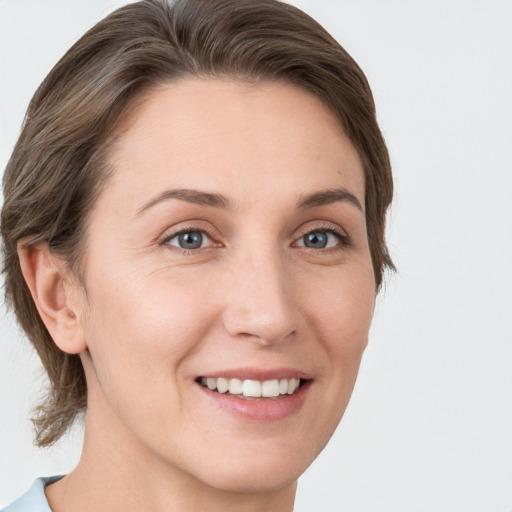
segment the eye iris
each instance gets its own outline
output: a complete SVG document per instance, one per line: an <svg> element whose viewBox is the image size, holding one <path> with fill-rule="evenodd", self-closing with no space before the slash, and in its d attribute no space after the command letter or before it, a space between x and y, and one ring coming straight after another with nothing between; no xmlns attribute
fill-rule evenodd
<svg viewBox="0 0 512 512"><path fill-rule="evenodd" d="M312 232L304 236L304 244L306 247L320 249L326 247L328 240L327 234L322 232Z"/></svg>
<svg viewBox="0 0 512 512"><path fill-rule="evenodd" d="M180 234L178 238L179 244L182 248L189 249L193 249L200 248L202 244L203 240L203 236L200 232L194 231L190 231L192 232L187 232Z"/></svg>

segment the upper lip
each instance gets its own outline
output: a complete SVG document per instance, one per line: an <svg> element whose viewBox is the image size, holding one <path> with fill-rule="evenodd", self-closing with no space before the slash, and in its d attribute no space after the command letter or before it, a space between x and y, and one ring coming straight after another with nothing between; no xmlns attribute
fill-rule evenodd
<svg viewBox="0 0 512 512"><path fill-rule="evenodd" d="M264 381L278 379L289 379L293 378L307 380L312 378L310 374L296 368L287 367L275 368L260 368L245 367L241 368L233 368L218 370L201 375L200 377L209 378L224 378L231 379L236 378L242 380L255 380Z"/></svg>

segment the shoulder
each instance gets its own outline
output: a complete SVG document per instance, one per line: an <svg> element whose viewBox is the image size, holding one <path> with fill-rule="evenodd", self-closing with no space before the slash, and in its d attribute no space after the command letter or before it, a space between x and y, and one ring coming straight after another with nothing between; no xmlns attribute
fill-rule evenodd
<svg viewBox="0 0 512 512"><path fill-rule="evenodd" d="M44 490L46 486L62 478L62 476L53 476L55 477L38 478L27 492L0 512L52 512L48 504Z"/></svg>

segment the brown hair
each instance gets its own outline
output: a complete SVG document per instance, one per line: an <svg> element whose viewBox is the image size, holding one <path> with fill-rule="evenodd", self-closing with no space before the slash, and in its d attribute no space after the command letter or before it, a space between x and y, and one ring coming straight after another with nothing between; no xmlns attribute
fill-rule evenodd
<svg viewBox="0 0 512 512"><path fill-rule="evenodd" d="M22 238L33 243L45 239L51 250L65 259L74 271L79 267L78 249L84 238L88 214L108 173L105 158L106 148L122 118L144 92L162 83L189 77L228 77L250 81L277 80L297 85L317 96L334 112L361 157L365 173L365 204L369 243L377 287L381 285L384 269L393 267L384 239L385 215L392 198L392 179L388 153L376 120L374 101L365 75L347 52L315 21L297 8L275 0L145 0L119 8L87 32L62 58L39 87L29 106L22 130L3 177L5 199L1 219L3 243L6 300L13 308L22 327L35 347L49 376L50 389L34 420L37 445L51 445L64 434L78 413L86 408L87 390L84 372L78 355L65 354L56 347L39 316L21 272L17 249Z"/></svg>

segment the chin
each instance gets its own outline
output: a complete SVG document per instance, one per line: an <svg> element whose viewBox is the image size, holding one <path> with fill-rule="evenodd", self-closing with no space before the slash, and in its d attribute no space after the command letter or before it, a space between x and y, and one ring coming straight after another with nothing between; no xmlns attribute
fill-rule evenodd
<svg viewBox="0 0 512 512"><path fill-rule="evenodd" d="M256 464L253 463L249 464L243 462L230 468L220 469L214 473L210 472L204 478L204 482L213 488L225 491L241 493L258 494L272 493L291 485L296 485L297 480L307 467L295 467L286 464L282 461L271 465L267 461L263 461Z"/></svg>
<svg viewBox="0 0 512 512"><path fill-rule="evenodd" d="M302 446L302 450L295 443L291 446L288 442L283 440L280 446L276 445L276 440L268 442L267 447L246 445L230 452L226 449L221 456L214 457L210 456L205 467L203 462L194 472L197 478L213 488L226 491L244 493L269 493L277 491L291 485L295 485L298 479L316 457L323 446L318 447Z"/></svg>

